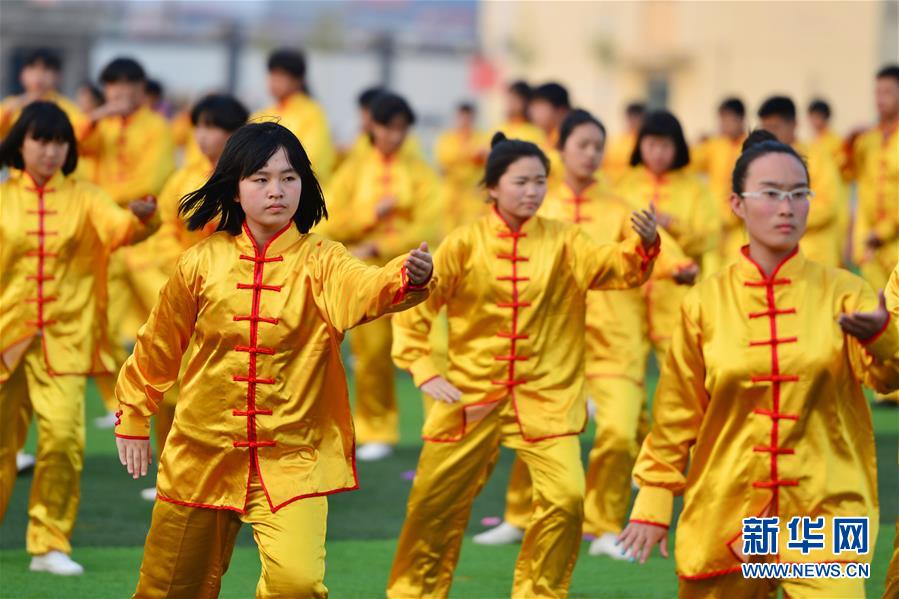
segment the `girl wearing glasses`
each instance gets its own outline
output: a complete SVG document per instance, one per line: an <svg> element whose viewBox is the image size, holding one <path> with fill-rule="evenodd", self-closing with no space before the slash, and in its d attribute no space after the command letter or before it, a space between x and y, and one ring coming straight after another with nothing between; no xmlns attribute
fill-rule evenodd
<svg viewBox="0 0 899 599"><path fill-rule="evenodd" d="M667 537L675 495L685 496L674 547L682 597L765 597L777 582L743 577L740 564L751 561L787 562L870 561L871 554L834 553L833 517L869 517L869 547L876 542L878 515L874 438L869 407L862 391L862 383L884 392L899 387L899 327L892 326L884 302L856 275L806 260L799 247L812 199L806 166L795 150L761 130L749 136L733 172L731 206L744 223L750 243L742 248L741 259L692 289L684 300L655 397L653 427L638 456L633 476L641 487L628 525L619 538L627 554L644 562L656 544L667 558ZM864 597L863 579L825 578L780 580L788 596ZM824 548L804 553L791 544L787 526L792 517L822 518ZM743 518L779 518L780 534L773 540L769 555L755 555L751 536L744 537Z"/></svg>

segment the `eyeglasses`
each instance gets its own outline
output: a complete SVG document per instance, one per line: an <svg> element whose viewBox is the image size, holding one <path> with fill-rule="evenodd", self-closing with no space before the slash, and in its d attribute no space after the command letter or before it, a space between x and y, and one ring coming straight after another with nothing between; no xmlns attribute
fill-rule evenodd
<svg viewBox="0 0 899 599"><path fill-rule="evenodd" d="M807 188L800 188L789 191L784 191L772 188L768 188L757 191L740 193L740 196L744 198L759 198L774 203L787 200L788 199L794 202L800 202L812 200L815 195L813 191Z"/></svg>

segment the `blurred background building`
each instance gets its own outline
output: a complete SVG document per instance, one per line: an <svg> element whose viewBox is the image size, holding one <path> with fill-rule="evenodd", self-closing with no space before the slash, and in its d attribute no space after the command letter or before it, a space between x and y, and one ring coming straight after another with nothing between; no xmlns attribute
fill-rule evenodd
<svg viewBox="0 0 899 599"><path fill-rule="evenodd" d="M772 93L789 93L802 108L812 97L823 96L834 108L834 127L841 132L873 120L873 75L884 62L899 60L899 3L895 0L798 2L672 2L409 0L326 1L270 0L217 2L170 0L4 0L0 5L0 86L4 95L18 91L18 69L25 54L39 45L57 49L64 58L63 92L71 93L82 80L95 80L104 63L118 54L139 58L151 76L163 84L172 107L183 106L207 91L233 91L254 109L268 103L265 62L269 50L285 45L306 49L311 93L325 105L337 141L347 143L357 131L355 96L363 88L380 82L408 96L419 114L419 136L427 143L450 122L456 102L473 99L482 107L481 121L485 126L501 119L503 84L517 77L536 83L552 79L568 85L574 104L597 112L614 130L620 126L622 105L633 99L647 99L652 106L666 106L680 116L691 138L714 130L716 104L725 95L736 94L745 100L752 115L760 99Z"/></svg>

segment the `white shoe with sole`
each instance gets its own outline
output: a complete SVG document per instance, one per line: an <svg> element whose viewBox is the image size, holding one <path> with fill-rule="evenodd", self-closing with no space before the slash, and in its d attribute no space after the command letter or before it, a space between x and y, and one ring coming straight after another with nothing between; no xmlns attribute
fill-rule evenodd
<svg viewBox="0 0 899 599"><path fill-rule="evenodd" d="M384 459L392 455L394 451L394 447L387 443L374 442L376 443L367 443L363 444L357 448L356 455L357 459L361 461L376 461Z"/></svg>
<svg viewBox="0 0 899 599"><path fill-rule="evenodd" d="M22 452L18 452L16 455L16 463L17 473L21 473L30 469L34 467L36 460L35 456L33 455Z"/></svg>
<svg viewBox="0 0 899 599"><path fill-rule="evenodd" d="M157 497L157 491L155 487L143 489L140 493L141 497L145 500L151 502L155 502Z"/></svg>
<svg viewBox="0 0 899 599"><path fill-rule="evenodd" d="M96 428L101 429L110 429L114 428L117 420L118 419L115 413L110 412L103 416L94 419L94 424Z"/></svg>
<svg viewBox="0 0 899 599"><path fill-rule="evenodd" d="M603 533L601 536L591 542L588 552L590 556L607 556L615 560L626 561L630 559L623 551L620 545L617 545L617 535L610 533Z"/></svg>
<svg viewBox="0 0 899 599"><path fill-rule="evenodd" d="M518 543L523 539L524 534L524 530L506 522L503 522L497 526L484 532L478 534L473 537L473 542L482 545L504 545Z"/></svg>
<svg viewBox="0 0 899 599"><path fill-rule="evenodd" d="M64 576L79 576L83 574L84 570L82 566L74 561L66 554L60 551L55 550L39 556L33 556L29 567L30 571L37 572L46 572L57 575Z"/></svg>

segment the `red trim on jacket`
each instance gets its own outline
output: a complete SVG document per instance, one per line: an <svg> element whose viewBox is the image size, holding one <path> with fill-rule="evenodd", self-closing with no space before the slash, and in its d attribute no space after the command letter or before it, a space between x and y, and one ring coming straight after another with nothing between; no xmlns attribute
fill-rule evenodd
<svg viewBox="0 0 899 599"><path fill-rule="evenodd" d="M630 519L629 522L632 523L636 523L654 526L668 530L670 527L670 525L651 521L635 519Z"/></svg>

